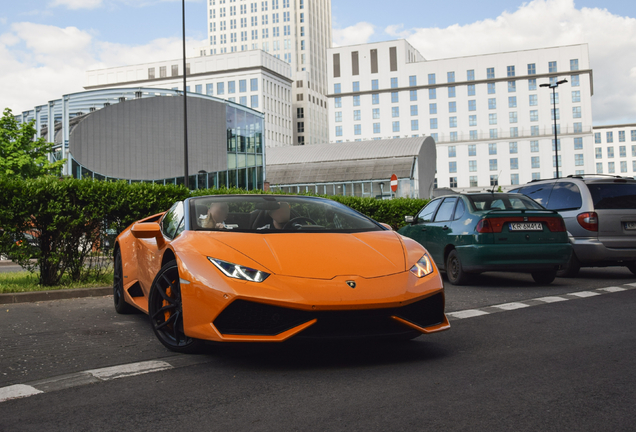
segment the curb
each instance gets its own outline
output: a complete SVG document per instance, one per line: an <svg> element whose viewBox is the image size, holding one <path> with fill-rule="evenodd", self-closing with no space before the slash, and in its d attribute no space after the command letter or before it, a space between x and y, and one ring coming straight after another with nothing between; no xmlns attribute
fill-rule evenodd
<svg viewBox="0 0 636 432"><path fill-rule="evenodd" d="M58 300L78 298L93 297L112 295L113 289L112 287L99 287L95 288L87 288L69 289L46 291L40 291L16 293L10 293L0 294L0 304L9 304Z"/></svg>

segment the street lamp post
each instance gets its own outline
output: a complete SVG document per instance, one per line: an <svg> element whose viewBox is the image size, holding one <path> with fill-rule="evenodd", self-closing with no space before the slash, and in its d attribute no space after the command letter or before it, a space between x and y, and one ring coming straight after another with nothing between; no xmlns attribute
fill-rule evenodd
<svg viewBox="0 0 636 432"><path fill-rule="evenodd" d="M556 177L558 180L559 176L559 171L558 148L557 126L556 119L556 88L561 84L569 82L565 79L552 83L540 84L540 87L548 87L552 89L553 95L553 107L554 129L554 133L555 139L554 143L555 149L555 155Z"/></svg>
<svg viewBox="0 0 636 432"><path fill-rule="evenodd" d="M183 81L184 111L184 181L185 187L189 189L188 157L188 145L187 122L187 101L186 82L187 84L186 75L186 58L185 13L185 0L182 0L182 31L183 53Z"/></svg>

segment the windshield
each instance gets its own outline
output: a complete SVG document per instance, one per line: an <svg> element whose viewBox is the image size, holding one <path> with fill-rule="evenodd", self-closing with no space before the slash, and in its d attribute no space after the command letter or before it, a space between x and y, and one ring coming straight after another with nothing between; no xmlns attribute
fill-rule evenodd
<svg viewBox="0 0 636 432"><path fill-rule="evenodd" d="M379 231L384 229L367 217L337 202L321 198L278 195L216 195L189 199L192 230L226 231L264 233L289 232L348 232Z"/></svg>
<svg viewBox="0 0 636 432"><path fill-rule="evenodd" d="M533 200L521 194L483 194L467 195L476 211L493 210L511 210L534 209L542 210L544 208Z"/></svg>
<svg viewBox="0 0 636 432"><path fill-rule="evenodd" d="M598 210L605 209L636 209L636 183L591 183L586 185L590 191L594 204L594 208Z"/></svg>

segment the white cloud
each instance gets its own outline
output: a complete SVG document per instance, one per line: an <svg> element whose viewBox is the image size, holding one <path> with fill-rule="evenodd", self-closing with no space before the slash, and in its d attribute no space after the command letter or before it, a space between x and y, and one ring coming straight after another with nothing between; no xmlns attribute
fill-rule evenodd
<svg viewBox="0 0 636 432"><path fill-rule="evenodd" d="M605 9L591 8L576 9L573 0L534 0L521 6L514 12L505 12L494 19L489 19L462 26L455 25L444 28L422 28L405 31L399 26L386 27L385 33L392 37L406 37L426 59L436 59L584 43L589 43L590 61L594 79L593 116L595 124L636 122L636 80L633 74L636 67L636 19L613 15Z"/></svg>
<svg viewBox="0 0 636 432"><path fill-rule="evenodd" d="M368 43L375 30L372 24L364 22L360 22L353 26L350 26L343 29L332 29L333 41L333 46L342 46Z"/></svg>
<svg viewBox="0 0 636 432"><path fill-rule="evenodd" d="M49 4L52 6L64 6L71 10L82 9L94 9L99 7L103 4L102 0L54 0Z"/></svg>
<svg viewBox="0 0 636 432"><path fill-rule="evenodd" d="M179 38L165 39L158 39L143 45L132 46L103 42L95 39L89 32L73 27L63 28L24 22L12 24L10 31L0 35L0 94L2 98L0 110L9 107L16 113L28 110L69 93L82 91L88 70L180 58L182 54L182 43ZM205 43L201 41L192 41L192 45L200 46Z"/></svg>

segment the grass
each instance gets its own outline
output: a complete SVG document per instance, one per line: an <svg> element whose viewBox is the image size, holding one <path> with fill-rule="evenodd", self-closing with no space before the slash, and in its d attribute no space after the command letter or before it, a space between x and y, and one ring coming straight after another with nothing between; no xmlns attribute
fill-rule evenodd
<svg viewBox="0 0 636 432"><path fill-rule="evenodd" d="M61 285L55 286L43 286L39 284L39 278L37 273L31 273L27 271L0 273L0 293L12 293L55 290L113 286L113 273L107 273L98 277L91 277L87 282L72 282L63 279Z"/></svg>

